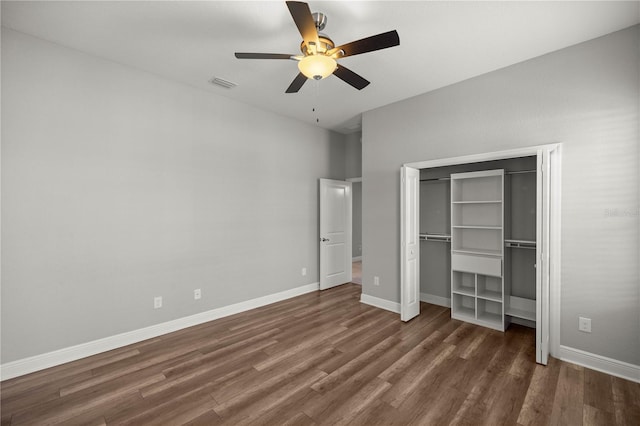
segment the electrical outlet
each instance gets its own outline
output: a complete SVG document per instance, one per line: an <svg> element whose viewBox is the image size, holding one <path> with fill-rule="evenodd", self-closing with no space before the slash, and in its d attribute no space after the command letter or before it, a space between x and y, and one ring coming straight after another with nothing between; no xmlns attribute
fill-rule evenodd
<svg viewBox="0 0 640 426"><path fill-rule="evenodd" d="M591 333L591 318L579 317L579 331L588 332L586 333Z"/></svg>
<svg viewBox="0 0 640 426"><path fill-rule="evenodd" d="M305 267L303 267L301 271L302 276L306 276L307 274L307 268Z"/></svg>
<svg viewBox="0 0 640 426"><path fill-rule="evenodd" d="M162 298L161 296L157 296L155 297L154 298L154 309L157 309L162 307Z"/></svg>
<svg viewBox="0 0 640 426"><path fill-rule="evenodd" d="M201 289L195 289L194 292L194 300L198 300L201 299Z"/></svg>
<svg viewBox="0 0 640 426"><path fill-rule="evenodd" d="M379 278L378 276L374 276L374 284L375 286L379 286L380 285Z"/></svg>

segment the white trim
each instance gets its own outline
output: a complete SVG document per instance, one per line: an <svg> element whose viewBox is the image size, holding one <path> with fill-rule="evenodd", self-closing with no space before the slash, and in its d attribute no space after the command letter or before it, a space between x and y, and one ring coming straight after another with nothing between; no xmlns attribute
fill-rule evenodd
<svg viewBox="0 0 640 426"><path fill-rule="evenodd" d="M537 155L538 150L545 150L552 151L559 148L562 144L557 143L553 144L549 144L494 152L476 154L440 159L421 161L418 162L404 163L403 166L421 169L447 166L461 164L514 158L526 156Z"/></svg>
<svg viewBox="0 0 640 426"><path fill-rule="evenodd" d="M361 296L360 302L366 304L382 309L390 311L396 313L400 314L400 304L397 302L392 302L387 300L372 296L362 293Z"/></svg>
<svg viewBox="0 0 640 426"><path fill-rule="evenodd" d="M350 178L344 179L348 182L361 182L363 181L362 177L356 177L354 178Z"/></svg>
<svg viewBox="0 0 640 426"><path fill-rule="evenodd" d="M362 256L357 256L352 258L352 263L355 262L360 261L362 260Z"/></svg>
<svg viewBox="0 0 640 426"><path fill-rule="evenodd" d="M451 307L451 299L449 298L434 295L425 293L420 293L420 301L432 304L449 308Z"/></svg>
<svg viewBox="0 0 640 426"><path fill-rule="evenodd" d="M566 346L560 345L559 358L564 361L579 365L594 370L598 371L635 382L640 383L640 366L609 358Z"/></svg>
<svg viewBox="0 0 640 426"><path fill-rule="evenodd" d="M267 305L301 295L319 290L319 283L316 282L280 292L222 307L159 324L69 347L0 365L0 379L5 380L9 379L111 350L200 324Z"/></svg>

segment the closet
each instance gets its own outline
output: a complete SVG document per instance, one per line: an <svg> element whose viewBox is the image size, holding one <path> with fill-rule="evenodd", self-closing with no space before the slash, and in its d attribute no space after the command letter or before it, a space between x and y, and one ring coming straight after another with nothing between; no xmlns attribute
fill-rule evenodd
<svg viewBox="0 0 640 426"><path fill-rule="evenodd" d="M451 307L453 318L503 331L513 322L535 328L536 268L536 156L516 158L426 169L420 170L420 293L422 301Z"/></svg>

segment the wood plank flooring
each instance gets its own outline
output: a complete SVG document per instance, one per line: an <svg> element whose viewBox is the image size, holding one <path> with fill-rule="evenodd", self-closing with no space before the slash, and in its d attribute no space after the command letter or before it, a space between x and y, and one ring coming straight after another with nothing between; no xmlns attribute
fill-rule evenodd
<svg viewBox="0 0 640 426"><path fill-rule="evenodd" d="M215 425L329 425L340 424L367 425L500 425L597 425L640 425L640 385L551 358L547 367L534 364L534 330L512 325L505 334L451 319L449 309L423 303L421 316L402 324L398 315L359 303L361 287L352 283L332 289L313 293L201 325L1 383L1 425L47 424L84 425L118 424Z"/></svg>
<svg viewBox="0 0 640 426"><path fill-rule="evenodd" d="M358 284L362 284L362 261L356 261L352 262L352 283Z"/></svg>

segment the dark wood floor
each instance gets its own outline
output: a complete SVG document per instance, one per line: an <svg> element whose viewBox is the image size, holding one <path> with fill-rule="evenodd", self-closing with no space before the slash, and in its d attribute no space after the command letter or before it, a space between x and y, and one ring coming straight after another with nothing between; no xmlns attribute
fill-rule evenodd
<svg viewBox="0 0 640 426"><path fill-rule="evenodd" d="M534 331L517 325L502 333L451 319L449 309L423 303L421 315L405 325L395 314L359 303L361 286L350 284L322 292L316 292L1 383L2 424L203 424L276 424L289 425L338 424L379 425L396 424L485 424L640 425L640 385L553 359L546 367L534 364Z"/></svg>

